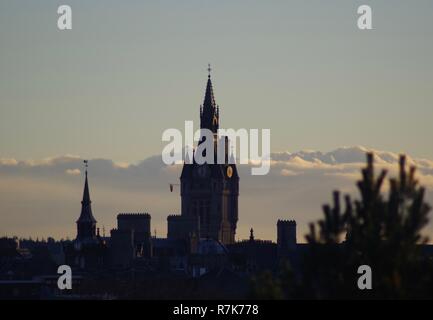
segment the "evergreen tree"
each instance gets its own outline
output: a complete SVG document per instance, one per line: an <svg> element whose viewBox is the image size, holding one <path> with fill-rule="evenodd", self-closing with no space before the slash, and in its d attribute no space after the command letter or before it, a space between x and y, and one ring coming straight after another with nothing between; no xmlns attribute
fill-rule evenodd
<svg viewBox="0 0 433 320"><path fill-rule="evenodd" d="M252 289L253 297L264 299L284 298L313 299L433 299L433 260L425 253L423 245L429 240L420 233L428 222L428 214L430 207L424 200L425 189L419 186L415 176L415 167L406 168L406 160L404 156L400 157L398 178L389 179L389 190L386 198L382 191L387 172L383 169L377 177L374 171L373 154L369 153L367 157L367 165L362 171L362 178L357 184L361 198L353 201L349 195L344 196L344 210L342 209L340 192L333 192L333 205L323 205L324 218L315 223L310 223L310 231L306 236L309 246L303 258L301 281L293 281L293 275L289 269L283 269L275 276L266 273L254 279ZM360 290L358 286L358 268L362 265L368 265L372 271L372 290Z"/></svg>
<svg viewBox="0 0 433 320"><path fill-rule="evenodd" d="M341 209L339 192L334 192L333 206L327 205L323 207L324 219L310 225L310 231L306 238L311 247L305 260L304 287L308 296L316 298L419 298L432 297L432 261L423 254L421 244L427 243L427 238L421 235L421 231L428 221L429 205L424 202L424 188L418 186L418 182L415 178L415 167L411 167L407 172L405 157L401 155L399 175L398 179L391 179L388 197L383 197L382 189L386 174L385 169L376 177L374 171L373 154L367 154L367 167L362 170L362 179L357 184L361 199L353 201L349 195L345 196L345 210ZM368 265L372 268L373 290L360 290L357 285L357 280L360 276L357 272L359 265ZM345 235L347 240L340 244Z"/></svg>

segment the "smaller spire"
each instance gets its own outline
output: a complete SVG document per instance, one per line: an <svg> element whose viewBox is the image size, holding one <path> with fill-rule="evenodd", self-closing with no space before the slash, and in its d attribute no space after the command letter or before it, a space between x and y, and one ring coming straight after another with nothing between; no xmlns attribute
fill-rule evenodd
<svg viewBox="0 0 433 320"><path fill-rule="evenodd" d="M254 231L252 227L250 230L250 241L254 241Z"/></svg>
<svg viewBox="0 0 433 320"><path fill-rule="evenodd" d="M88 169L88 160L84 160L85 168L85 180L83 193L83 197L81 202L82 206L81 213L79 218L77 222L89 221L93 223L96 223L96 221L92 214L91 203L89 187L88 180L87 167Z"/></svg>
<svg viewBox="0 0 433 320"><path fill-rule="evenodd" d="M89 189L88 184L88 170L87 172L88 166L88 160L83 160L85 167L85 184L84 188L82 204L85 205L90 205L91 202L90 197Z"/></svg>

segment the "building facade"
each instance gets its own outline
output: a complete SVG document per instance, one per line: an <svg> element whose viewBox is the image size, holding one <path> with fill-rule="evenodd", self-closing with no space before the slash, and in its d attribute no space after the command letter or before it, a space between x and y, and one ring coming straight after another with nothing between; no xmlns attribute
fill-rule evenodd
<svg viewBox="0 0 433 320"><path fill-rule="evenodd" d="M238 218L239 177L234 161L229 161L229 147L227 138L218 137L220 118L219 106L215 103L212 81L209 74L203 104L200 108L200 130L208 129L213 134L214 158L213 163L198 164L193 156L192 161L185 161L180 179L181 205L181 215L177 217L170 217L168 222L170 226L169 236L173 234L185 236L189 236L195 233L200 238L207 238L217 240L224 244L234 243ZM218 163L218 152L224 152L224 163ZM205 142L204 134L198 143L199 145Z"/></svg>

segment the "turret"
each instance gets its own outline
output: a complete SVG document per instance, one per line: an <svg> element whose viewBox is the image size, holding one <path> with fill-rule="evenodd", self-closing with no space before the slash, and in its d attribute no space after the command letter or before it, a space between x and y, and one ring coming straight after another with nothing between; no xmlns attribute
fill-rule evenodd
<svg viewBox="0 0 433 320"><path fill-rule="evenodd" d="M278 250L280 254L284 254L291 250L295 250L297 242L296 233L296 221L292 220L278 220L277 225L277 240Z"/></svg>

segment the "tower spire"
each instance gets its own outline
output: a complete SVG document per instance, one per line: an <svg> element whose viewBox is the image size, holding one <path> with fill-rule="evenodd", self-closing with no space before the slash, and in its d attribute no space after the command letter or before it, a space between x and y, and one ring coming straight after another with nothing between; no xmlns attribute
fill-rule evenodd
<svg viewBox="0 0 433 320"><path fill-rule="evenodd" d="M91 205L90 193L89 189L88 178L88 160L84 160L85 170L85 180L83 193L83 197L81 202L82 206L80 215L78 220L76 221L77 225L77 238L79 239L90 238L94 238L96 234L96 220L93 215Z"/></svg>
<svg viewBox="0 0 433 320"><path fill-rule="evenodd" d="M217 106L215 102L213 87L211 79L211 73L212 69L209 63L207 69L208 73L208 77L205 94L203 105L200 113L201 119L201 129L208 129L215 133L216 133L219 127L219 114Z"/></svg>

